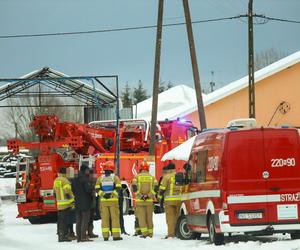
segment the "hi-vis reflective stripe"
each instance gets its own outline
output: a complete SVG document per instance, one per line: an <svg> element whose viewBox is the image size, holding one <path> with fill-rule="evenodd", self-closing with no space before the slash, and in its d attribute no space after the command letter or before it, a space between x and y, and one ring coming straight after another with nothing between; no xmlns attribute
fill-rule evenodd
<svg viewBox="0 0 300 250"><path fill-rule="evenodd" d="M74 203L74 199L70 199L68 200L57 200L57 204L60 205L68 205L72 203L73 201Z"/></svg>
<svg viewBox="0 0 300 250"><path fill-rule="evenodd" d="M173 194L175 181L175 177L171 177L170 180L170 196L174 195Z"/></svg>
<svg viewBox="0 0 300 250"><path fill-rule="evenodd" d="M102 228L102 232L105 233L107 233L111 230L108 228Z"/></svg>
<svg viewBox="0 0 300 250"><path fill-rule="evenodd" d="M122 156L121 154L120 159L144 159L144 156L136 156L128 155L124 155ZM116 157L113 155L99 155L101 156L97 156L97 158L104 159L113 159Z"/></svg>
<svg viewBox="0 0 300 250"><path fill-rule="evenodd" d="M69 184L65 184L63 187L63 189L71 190L71 185Z"/></svg>
<svg viewBox="0 0 300 250"><path fill-rule="evenodd" d="M220 197L221 195L221 191L219 190L209 190L207 191L199 191L195 192L187 193L182 194L182 200L187 200L199 198L209 198Z"/></svg>
<svg viewBox="0 0 300 250"><path fill-rule="evenodd" d="M120 228L112 228L112 233L120 233L121 232Z"/></svg>
<svg viewBox="0 0 300 250"><path fill-rule="evenodd" d="M153 199L145 199L147 200L139 199L134 200L137 202L153 202Z"/></svg>
<svg viewBox="0 0 300 250"><path fill-rule="evenodd" d="M174 201L179 200L180 202L181 198L181 195L169 195L171 196L166 196L165 199L165 201Z"/></svg>
<svg viewBox="0 0 300 250"><path fill-rule="evenodd" d="M118 201L118 198L108 198L110 199L101 198L101 200L100 198L101 202L107 202L114 201Z"/></svg>
<svg viewBox="0 0 300 250"><path fill-rule="evenodd" d="M275 194L277 195L254 195L242 196L244 195L238 196L227 196L228 204L239 204L250 203L254 203L273 202L279 202L281 201L280 196L280 194Z"/></svg>

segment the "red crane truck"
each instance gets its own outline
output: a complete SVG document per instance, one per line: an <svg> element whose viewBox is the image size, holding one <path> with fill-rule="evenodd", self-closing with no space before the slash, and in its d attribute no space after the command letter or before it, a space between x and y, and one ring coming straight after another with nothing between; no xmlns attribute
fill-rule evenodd
<svg viewBox="0 0 300 250"><path fill-rule="evenodd" d="M292 239L300 239L300 141L297 129L289 128L265 128L243 129L231 128L233 129L214 130L201 133L196 137L185 172L177 175L177 183L185 184L182 198L183 202L180 217L177 224L177 235L182 239L198 238L203 233L208 233L210 241L217 245L224 244L224 234L241 233L256 235L279 233L290 233Z"/></svg>
<svg viewBox="0 0 300 250"><path fill-rule="evenodd" d="M40 141L34 142L24 142L16 139L8 140L8 148L15 153L24 148L30 149L34 149L38 151L34 161L27 160L26 163L19 163L17 171L16 191L18 206L18 217L28 218L31 223L40 223L47 222L56 216L56 206L52 188L54 180L60 167L71 167L76 170L80 164L81 159L86 156L94 170L98 175L102 173L101 163L107 160L115 157L116 145L116 127L113 121L101 122L97 122L89 124L80 124L68 122L60 122L58 118L54 115L36 115L30 125L38 136ZM124 213L127 213L134 203L131 194L129 186L132 178L138 171L138 165L144 160L148 160L152 165L151 170L157 179L161 176L163 164L160 160L164 153L183 142L195 134L197 130L190 122L178 120L172 121L164 121L158 122L156 132L157 138L155 159L149 158L149 146L150 142L149 129L149 122L142 120L120 120L120 177L122 182L124 197ZM182 161L177 167L182 167Z"/></svg>

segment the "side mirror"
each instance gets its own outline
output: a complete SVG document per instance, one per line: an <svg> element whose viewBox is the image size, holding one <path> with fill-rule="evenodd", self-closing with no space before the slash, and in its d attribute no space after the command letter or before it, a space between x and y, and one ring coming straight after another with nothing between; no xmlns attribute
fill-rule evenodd
<svg viewBox="0 0 300 250"><path fill-rule="evenodd" d="M175 184L177 185L181 185L179 186L185 185L185 181L184 174L182 172L178 172L177 174L176 172L175 179Z"/></svg>

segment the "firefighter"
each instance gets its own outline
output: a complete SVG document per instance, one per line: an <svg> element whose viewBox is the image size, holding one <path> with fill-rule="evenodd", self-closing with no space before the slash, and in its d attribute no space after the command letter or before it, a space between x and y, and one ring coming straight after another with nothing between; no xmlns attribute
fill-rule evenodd
<svg viewBox="0 0 300 250"><path fill-rule="evenodd" d="M158 190L158 185L156 180L149 172L149 166L147 162L143 162L140 167L140 173L133 178L132 183L132 189L136 196L136 209L135 213L138 219L138 223L142 234L141 238L152 237L153 235L153 203L155 195Z"/></svg>
<svg viewBox="0 0 300 250"><path fill-rule="evenodd" d="M56 197L57 206L58 214L57 224L58 232L58 242L71 241L71 239L67 236L68 234L68 221L69 223L71 209L74 205L74 196L71 188L71 184L69 180L65 177L66 172L66 168L64 167L60 167L58 176L54 181L53 188L55 197Z"/></svg>
<svg viewBox="0 0 300 250"><path fill-rule="evenodd" d="M175 164L171 162L171 163L168 164L168 169L169 173L164 176L161 182L159 189L159 194L158 198L160 199L164 198L164 202L165 208L166 218L168 229L168 233L166 237L164 238L174 238L175 236L175 229L177 220L180 214L181 200L181 186L176 185L175 180L175 176L176 172L175 168Z"/></svg>
<svg viewBox="0 0 300 250"><path fill-rule="evenodd" d="M84 162L80 168L79 173L77 177L73 179L72 184L72 189L75 196L76 223L77 242L82 242L93 241L87 236L88 224L90 217L90 212L92 205L92 195L93 187L89 179L89 167Z"/></svg>
<svg viewBox="0 0 300 250"><path fill-rule="evenodd" d="M164 166L162 170L163 170L163 173L159 180L158 184L160 187L162 179L169 173L168 165L167 165L165 166ZM164 197L160 197L162 198L158 199L159 201L159 212L161 213L165 212L164 207Z"/></svg>
<svg viewBox="0 0 300 250"><path fill-rule="evenodd" d="M121 231L120 226L120 215L118 199L118 193L121 188L121 183L119 177L114 174L115 167L113 161L106 161L103 166L104 174L97 179L96 183L95 188L100 198L100 205L102 224L102 234L104 241L108 241L109 237L110 229L110 221L111 223L111 231L114 241L123 239L120 236Z"/></svg>

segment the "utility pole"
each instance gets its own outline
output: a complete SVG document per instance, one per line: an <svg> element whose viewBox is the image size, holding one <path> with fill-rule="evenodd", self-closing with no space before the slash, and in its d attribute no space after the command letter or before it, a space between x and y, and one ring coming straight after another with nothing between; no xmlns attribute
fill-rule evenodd
<svg viewBox="0 0 300 250"><path fill-rule="evenodd" d="M153 87L152 104L151 122L150 135L150 155L154 155L155 153L155 138L157 119L158 94L159 90L160 67L161 43L162 35L163 11L164 0L159 0L158 13L157 25L156 44L155 58L154 77Z"/></svg>
<svg viewBox="0 0 300 250"><path fill-rule="evenodd" d="M198 113L200 122L201 129L203 129L207 128L205 115L203 101L202 96L202 92L201 88L200 79L198 68L196 53L192 28L191 19L188 0L183 0L183 4L185 16L187 32L189 44L191 60L192 65L194 82L197 100Z"/></svg>
<svg viewBox="0 0 300 250"><path fill-rule="evenodd" d="M116 148L115 161L117 168L117 175L120 176L120 108L119 91L119 85L118 76L116 76Z"/></svg>
<svg viewBox="0 0 300 250"><path fill-rule="evenodd" d="M249 88L249 118L255 118L255 89L254 68L254 51L253 30L253 0L249 0L248 7L248 74L249 84L248 82Z"/></svg>

